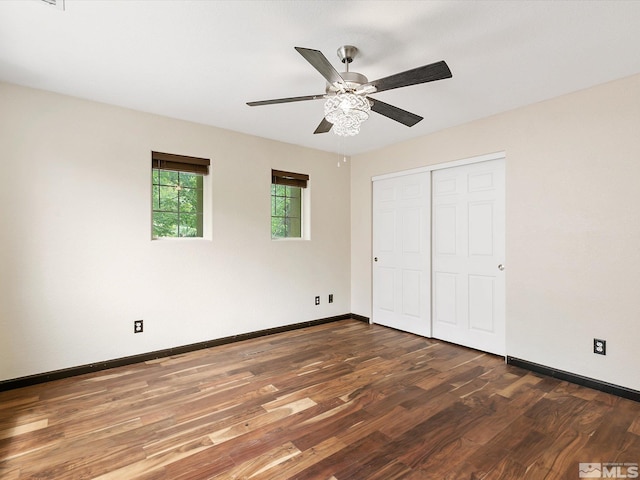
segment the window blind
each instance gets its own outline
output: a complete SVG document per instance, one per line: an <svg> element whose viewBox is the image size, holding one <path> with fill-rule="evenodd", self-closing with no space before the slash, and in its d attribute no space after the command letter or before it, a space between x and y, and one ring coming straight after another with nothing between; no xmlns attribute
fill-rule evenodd
<svg viewBox="0 0 640 480"><path fill-rule="evenodd" d="M309 175L282 171L278 170L272 170L272 184L286 185L291 186L305 188L307 187L307 183L309 179Z"/></svg>
<svg viewBox="0 0 640 480"><path fill-rule="evenodd" d="M208 171L210 163L209 159L152 151L152 168L167 170L186 172L195 173L204 175L208 174Z"/></svg>

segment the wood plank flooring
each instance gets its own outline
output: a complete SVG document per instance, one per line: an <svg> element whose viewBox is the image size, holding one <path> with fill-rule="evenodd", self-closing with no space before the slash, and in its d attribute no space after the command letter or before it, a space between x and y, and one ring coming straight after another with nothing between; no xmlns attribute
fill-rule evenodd
<svg viewBox="0 0 640 480"><path fill-rule="evenodd" d="M502 358L362 322L345 320L0 393L0 476L3 480L42 479L157 480L244 479L356 480L429 479L579 479L579 463L609 462L640 463L640 403L507 366Z"/></svg>

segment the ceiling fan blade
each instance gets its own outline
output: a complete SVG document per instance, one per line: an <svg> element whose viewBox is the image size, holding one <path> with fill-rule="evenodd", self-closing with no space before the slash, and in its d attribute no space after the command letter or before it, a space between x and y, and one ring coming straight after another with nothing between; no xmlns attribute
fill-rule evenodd
<svg viewBox="0 0 640 480"><path fill-rule="evenodd" d="M413 85L442 79L451 78L452 74L448 66L445 61L440 61L435 63L416 68L393 75L372 81L360 87L361 88L371 85L375 87L377 92Z"/></svg>
<svg viewBox="0 0 640 480"><path fill-rule="evenodd" d="M319 50L310 49L299 47L293 47L331 84L345 84L344 80L327 59Z"/></svg>
<svg viewBox="0 0 640 480"><path fill-rule="evenodd" d="M383 102L369 97L372 102L371 110L377 113L410 127L421 121L423 117L417 115L407 111Z"/></svg>
<svg viewBox="0 0 640 480"><path fill-rule="evenodd" d="M315 95L293 97L276 99L260 101L247 102L247 105L252 106L270 105L272 104L287 103L301 101L322 99L325 98L325 94Z"/></svg>
<svg viewBox="0 0 640 480"><path fill-rule="evenodd" d="M326 133L330 131L333 125L332 123L323 118L322 120L316 129L313 133L315 134Z"/></svg>

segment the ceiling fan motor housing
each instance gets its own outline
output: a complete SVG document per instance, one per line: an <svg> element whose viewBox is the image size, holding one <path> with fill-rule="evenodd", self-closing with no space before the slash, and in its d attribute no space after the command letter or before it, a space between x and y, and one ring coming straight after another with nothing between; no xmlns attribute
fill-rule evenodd
<svg viewBox="0 0 640 480"><path fill-rule="evenodd" d="M368 83L367 77L362 74L355 72L340 72L340 75L344 80L348 91L352 91L357 89L361 85ZM326 93L335 93L342 90L342 88L337 88L332 84L327 83L326 89Z"/></svg>

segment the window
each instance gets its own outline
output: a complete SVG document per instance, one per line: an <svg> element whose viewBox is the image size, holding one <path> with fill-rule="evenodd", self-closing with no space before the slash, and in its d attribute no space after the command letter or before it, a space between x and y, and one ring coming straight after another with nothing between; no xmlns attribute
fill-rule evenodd
<svg viewBox="0 0 640 480"><path fill-rule="evenodd" d="M208 174L210 160L206 159L158 152L152 152L152 194L153 238L172 237L203 237L204 207L204 175Z"/></svg>
<svg viewBox="0 0 640 480"><path fill-rule="evenodd" d="M272 170L271 201L271 230L272 238L303 238L303 200L304 198L303 189L306 189L309 176L304 174L300 174L276 170Z"/></svg>

